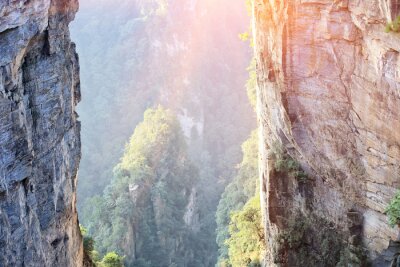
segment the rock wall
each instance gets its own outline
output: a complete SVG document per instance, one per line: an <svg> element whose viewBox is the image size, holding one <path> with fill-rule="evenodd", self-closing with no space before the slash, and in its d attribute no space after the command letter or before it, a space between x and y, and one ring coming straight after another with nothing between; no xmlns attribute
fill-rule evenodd
<svg viewBox="0 0 400 267"><path fill-rule="evenodd" d="M396 240L399 231L388 226L384 210L400 185L400 35L396 33L384 33L386 22L400 15L400 0L253 0L253 28L258 78L258 112L261 129L261 178L266 230L268 238L267 266L281 265L286 266L295 266L296 251L280 246L276 239L289 228L289 221L299 213L308 218L322 218L328 220L332 227L343 234L343 241L350 247L361 246L374 266L388 266L395 252L387 250L390 240ZM298 161L309 176L307 183L296 180L293 176L279 174L274 168L273 148L277 144ZM307 246L322 246L312 239Z"/></svg>
<svg viewBox="0 0 400 267"><path fill-rule="evenodd" d="M15 0L0 2L0 266L83 266L83 250L76 209L76 177L80 156L80 126L74 108L80 99L78 58L74 46L69 37L68 23L73 19L78 7L78 0Z"/></svg>

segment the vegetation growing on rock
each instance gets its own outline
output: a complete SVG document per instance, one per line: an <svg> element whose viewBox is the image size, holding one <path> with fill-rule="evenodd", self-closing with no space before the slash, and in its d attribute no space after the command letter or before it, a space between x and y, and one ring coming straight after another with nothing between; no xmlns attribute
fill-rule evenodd
<svg viewBox="0 0 400 267"><path fill-rule="evenodd" d="M85 255L87 255L92 263L93 264L98 267L123 267L124 265L123 263L124 257L123 257L119 255L115 252L107 252L101 260L99 253L95 250L94 251L95 243L93 239L88 233L87 229L81 225L80 226L80 231L83 237L83 243L84 251Z"/></svg>
<svg viewBox="0 0 400 267"><path fill-rule="evenodd" d="M253 58L248 68L247 69L249 73L249 78L246 83L246 85L247 95L251 105L256 112L257 93L256 92L257 75L256 72L256 62L254 58Z"/></svg>
<svg viewBox="0 0 400 267"><path fill-rule="evenodd" d="M219 246L219 266L243 266L244 263L249 261L254 263L260 260L262 247L263 238L259 232L261 229L261 213L258 195L258 145L257 132L254 130L248 140L242 144L243 160L239 166L237 175L233 180L226 188L219 203L216 215L217 227L217 242Z"/></svg>
<svg viewBox="0 0 400 267"><path fill-rule="evenodd" d="M396 17L394 21L390 22L387 23L385 28L385 32L387 33L392 32L399 32L400 30L400 15Z"/></svg>
<svg viewBox="0 0 400 267"><path fill-rule="evenodd" d="M83 239L83 244L84 250L86 254L87 255L91 258L92 258L92 254L94 250L94 241L92 237L88 235L87 230L86 228L81 225L80 226L80 231L82 235Z"/></svg>
<svg viewBox="0 0 400 267"><path fill-rule="evenodd" d="M298 213L289 217L291 218L287 223L287 228L277 238L277 242L279 249L278 257L274 261L278 263L288 259L288 266L335 266L339 267L350 266L367 266L365 262L366 258L361 247L359 245L346 242L345 234L328 221L322 218L313 216L307 217L304 214Z"/></svg>
<svg viewBox="0 0 400 267"><path fill-rule="evenodd" d="M394 198L393 198L388 206L385 211L388 216L389 222L389 224L393 227L400 224L400 191L398 191Z"/></svg>
<svg viewBox="0 0 400 267"><path fill-rule="evenodd" d="M301 168L300 164L295 160L278 144L274 144L272 149L274 158L275 158L275 170L279 172L284 172L293 177L297 179L297 181L304 183L308 180L308 176L307 175Z"/></svg>
<svg viewBox="0 0 400 267"><path fill-rule="evenodd" d="M96 265L99 267L122 267L124 266L123 261L123 257L119 256L117 253L113 252L109 252L103 257L102 261L97 263Z"/></svg>

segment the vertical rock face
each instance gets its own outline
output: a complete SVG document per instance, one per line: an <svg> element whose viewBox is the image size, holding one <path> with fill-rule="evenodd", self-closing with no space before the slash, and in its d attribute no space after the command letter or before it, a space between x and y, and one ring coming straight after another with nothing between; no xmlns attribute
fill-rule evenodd
<svg viewBox="0 0 400 267"><path fill-rule="evenodd" d="M12 1L1 1L0 6L0 266L82 266L83 250L75 205L76 177L80 154L79 124L75 111L75 107L80 98L79 85L79 67L74 45L70 40L68 26L78 8L77 0L16 0Z"/></svg>
<svg viewBox="0 0 400 267"><path fill-rule="evenodd" d="M258 113L261 125L262 147L262 194L264 198L265 221L269 244L267 256L268 266L275 264L297 266L293 261L295 251L278 245L275 241L289 226L289 221L299 214L309 218L324 218L343 235L342 241L350 247L356 245L355 237L361 237L360 245L365 248L370 260L376 265L384 266L393 259L387 250L390 240L396 239L399 230L390 228L383 211L400 185L400 35L396 33L384 33L385 24L400 14L400 0L292 0L255 0L253 4L255 47L258 76L259 94ZM276 142L300 163L311 179L306 184L290 176L281 175L274 170L274 159L271 155L271 149ZM314 239L307 243L321 247Z"/></svg>

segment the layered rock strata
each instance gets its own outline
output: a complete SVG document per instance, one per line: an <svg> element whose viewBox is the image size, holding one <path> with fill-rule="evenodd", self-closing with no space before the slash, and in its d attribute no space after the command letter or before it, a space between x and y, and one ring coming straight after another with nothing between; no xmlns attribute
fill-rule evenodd
<svg viewBox="0 0 400 267"><path fill-rule="evenodd" d="M80 98L78 58L74 46L69 37L68 23L73 19L78 7L77 0L12 0L0 2L0 266L83 266L83 249L75 206L76 200L76 178L80 155L80 126L74 109Z"/></svg>
<svg viewBox="0 0 400 267"><path fill-rule="evenodd" d="M400 14L400 0L254 0L253 5L253 26L258 78L258 112L261 128L262 173L261 178L266 230L268 238L267 266L296 266L296 251L280 245L275 239L288 229L289 221L299 213L308 218L314 217L328 220L337 231L343 234L343 241L350 249L356 246L365 252L369 261L376 266L388 266L396 253L388 250L391 240L397 240L398 230L389 226L384 210L400 185L400 34L392 32L384 33L385 24ZM274 169L275 160L273 148L278 145L299 162L309 177L306 183L298 180L293 176L281 174ZM308 246L322 246L317 241L309 240Z"/></svg>

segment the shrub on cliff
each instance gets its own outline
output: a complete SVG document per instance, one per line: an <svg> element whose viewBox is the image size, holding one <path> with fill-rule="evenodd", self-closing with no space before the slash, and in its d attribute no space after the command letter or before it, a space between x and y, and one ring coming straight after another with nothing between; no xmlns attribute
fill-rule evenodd
<svg viewBox="0 0 400 267"><path fill-rule="evenodd" d="M386 33L393 32L399 32L400 30L400 15L398 16L397 16L393 22L389 22L386 24L385 31Z"/></svg>
<svg viewBox="0 0 400 267"><path fill-rule="evenodd" d="M275 159L275 163L274 167L277 172L282 172L286 173L290 176L296 178L297 182L304 183L308 181L308 177L307 175L302 169L299 163L295 160L278 144L273 144L272 151L273 155Z"/></svg>
<svg viewBox="0 0 400 267"><path fill-rule="evenodd" d="M86 254L87 255L91 258L92 258L92 254L94 250L94 241L92 237L88 235L87 229L84 226L80 225L80 231L82 235L83 239L83 244L84 250Z"/></svg>
<svg viewBox="0 0 400 267"><path fill-rule="evenodd" d="M388 216L389 222L389 224L393 227L400 224L400 192L399 190L388 206L385 211L385 212Z"/></svg>
<svg viewBox="0 0 400 267"><path fill-rule="evenodd" d="M117 253L113 252L108 252L103 258L100 264L99 265L103 267L122 267L124 266L123 261L123 257L119 256Z"/></svg>

